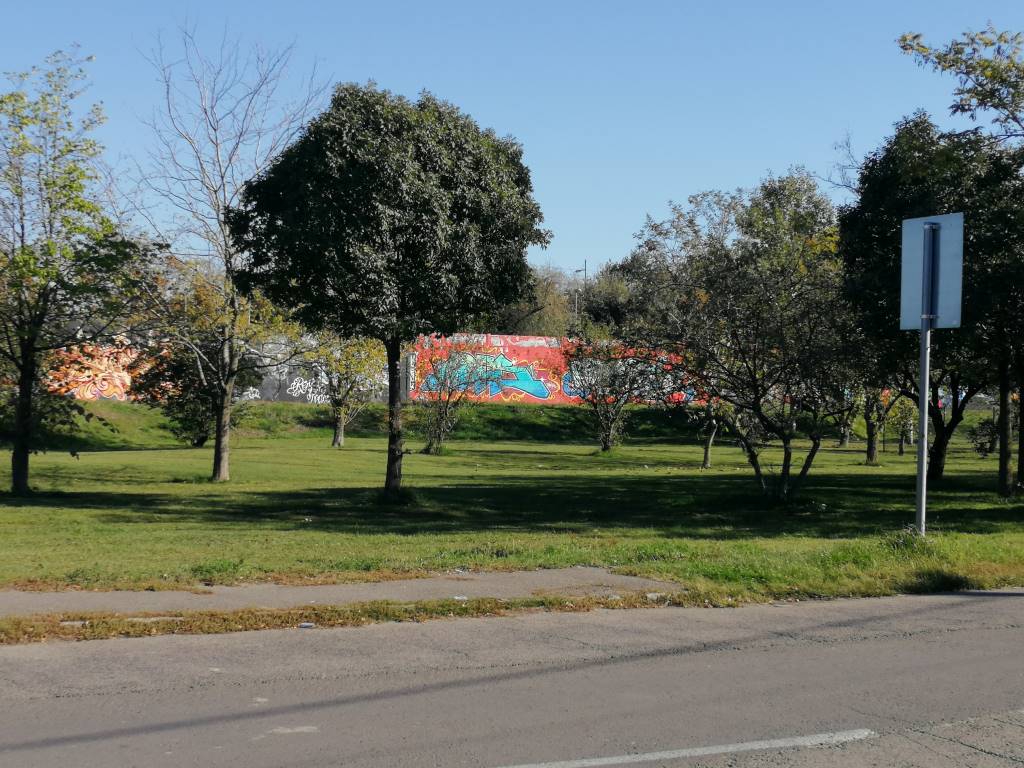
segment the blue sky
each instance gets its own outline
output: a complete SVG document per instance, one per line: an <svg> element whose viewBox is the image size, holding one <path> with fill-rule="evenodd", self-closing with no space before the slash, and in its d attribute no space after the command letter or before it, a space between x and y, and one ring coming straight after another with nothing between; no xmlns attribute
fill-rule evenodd
<svg viewBox="0 0 1024 768"><path fill-rule="evenodd" d="M376 81L380 86L412 96L424 88L459 105L483 124L523 142L538 196L554 238L548 250L533 253L533 261L575 269L586 259L590 267L625 256L646 214L664 216L668 200L682 200L700 190L752 186L766 174L799 165L824 175L838 157L833 145L849 134L858 154L875 147L900 117L924 107L947 125L964 125L946 117L953 81L919 68L893 44L900 33L913 30L938 43L991 21L1000 27L1024 31L1024 2L969 0L854 2L741 0L712 2L580 2L565 0L505 2L292 2L181 0L175 3L43 0L14 3L7 0L1 13L6 31L0 54L0 70L21 69L74 42L94 56L91 96L104 102L109 119L101 135L113 155L142 154L149 140L139 119L151 111L160 93L143 56L160 32L171 33L186 20L215 40L227 25L234 36L272 48L294 43L296 69L307 70L314 62L331 81Z"/></svg>

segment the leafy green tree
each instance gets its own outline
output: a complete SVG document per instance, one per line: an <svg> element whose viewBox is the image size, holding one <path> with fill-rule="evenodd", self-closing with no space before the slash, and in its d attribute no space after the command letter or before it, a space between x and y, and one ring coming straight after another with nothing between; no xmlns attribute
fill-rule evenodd
<svg viewBox="0 0 1024 768"><path fill-rule="evenodd" d="M329 108L307 126L301 137L249 184L229 219L235 247L249 257L240 279L248 289L260 289L310 329L329 329L341 335L377 338L384 345L388 362L389 441L385 493L392 497L400 490L403 449L401 363L403 348L420 334L450 334L497 307L522 299L530 283L527 246L548 242L519 143L484 130L454 106L425 93L414 102L374 87L348 84L336 88Z"/></svg>
<svg viewBox="0 0 1024 768"><path fill-rule="evenodd" d="M191 348L169 343L162 348L157 345L150 347L147 354L139 355L133 368L131 394L138 401L160 410L167 419L169 429L175 437L193 447L202 448L216 432L221 395L217 384L205 375L205 367L197 358L215 355L220 345L220 338L210 334L199 348L198 354ZM253 366L243 364L234 397L236 404L245 388L260 385L261 376ZM231 414L233 428L241 420L242 412L233 407Z"/></svg>
<svg viewBox="0 0 1024 768"><path fill-rule="evenodd" d="M929 415L935 436L929 452L929 477L935 481L943 476L949 442L962 420L969 401L994 381L997 370L1008 365L1012 355L1015 316L1019 315L1024 272L1024 156L1020 151L1001 148L979 132L941 133L926 115L919 113L898 123L894 135L862 161L856 185L858 200L840 211L840 249L847 274L847 296L855 307L868 344L881 370L887 371L903 395L917 400L918 337L898 329L900 293L899 279L902 219L962 210L966 219L963 315L962 328L937 331L933 336Z"/></svg>
<svg viewBox="0 0 1024 768"><path fill-rule="evenodd" d="M752 193L708 193L692 197L688 207L676 206L666 222L648 221L629 269L640 282L637 291L648 307L646 321L656 345L679 354L699 391L729 406L719 416L742 445L760 487L784 501L793 497L808 474L828 426L834 424L848 406L849 383L853 378L849 345L855 334L851 314L842 293L842 264L835 254L835 212L808 175L798 173L766 180ZM759 455L767 440L778 440L784 453L776 484L770 488ZM803 433L812 440L798 472L794 472L795 440Z"/></svg>
<svg viewBox="0 0 1024 768"><path fill-rule="evenodd" d="M12 491L17 494L29 493L29 455L39 449L40 428L57 420L68 425L68 404L49 398L44 382L49 356L56 350L113 335L131 312L131 297L152 249L123 238L104 212L100 145L92 136L104 118L98 105L82 110L78 106L83 91L85 58L59 51L46 59L45 65L11 76L13 89L0 95L0 353L13 378L3 398L11 408L9 439L12 446Z"/></svg>
<svg viewBox="0 0 1024 768"><path fill-rule="evenodd" d="M920 65L955 77L957 81L950 112L975 120L984 115L990 116L994 135L1000 139L1018 143L1024 140L1024 33L999 30L990 23L984 30L966 32L943 47L933 47L926 44L920 34L910 33L901 36L899 43L903 51L913 56ZM1000 435L999 489L1006 496L1012 492L1010 429L1012 402L1010 391L1015 377L1018 419L1024 410L1024 329L1024 319L1018 311L1013 319L1016 326L1008 336L1013 351L998 362L997 382L1000 413L997 424ZM1019 436L1017 450L1017 489L1024 488L1024 436ZM1024 290L1018 276L1016 302L1018 307L1024 302ZM1011 367L1008 356L1014 359Z"/></svg>
<svg viewBox="0 0 1024 768"><path fill-rule="evenodd" d="M897 432L898 446L898 455L903 456L907 444L913 445L918 416L918 409L916 403L909 398L902 396L893 396L887 405L889 409L889 415L884 426L890 426Z"/></svg>

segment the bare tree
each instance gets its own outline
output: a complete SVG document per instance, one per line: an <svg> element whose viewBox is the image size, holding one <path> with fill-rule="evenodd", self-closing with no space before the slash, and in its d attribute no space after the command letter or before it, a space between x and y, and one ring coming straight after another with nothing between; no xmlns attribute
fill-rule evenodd
<svg viewBox="0 0 1024 768"><path fill-rule="evenodd" d="M602 452L610 450L619 440L626 406L634 402L651 400L658 364L656 359L650 351L629 349L619 341L575 341L565 349L568 382L572 393L580 397L584 405L590 409L597 430Z"/></svg>
<svg viewBox="0 0 1024 768"><path fill-rule="evenodd" d="M492 356L481 354L468 343L434 337L416 366L422 372L422 380L419 386L421 397L425 402L425 417L424 430L427 442L421 452L425 454L440 455L443 444L453 431L464 407L473 401L473 397L482 395L491 385L500 386L501 371L495 367Z"/></svg>
<svg viewBox="0 0 1024 768"><path fill-rule="evenodd" d="M257 311L258 302L241 295L235 281L242 255L234 246L225 222L225 211L238 204L243 184L260 173L296 136L320 103L324 89L315 83L315 73L302 83L297 100L287 103L280 98L292 55L291 46L277 51L244 48L224 34L217 49L208 54L201 47L193 29L181 29L178 42L180 51L171 57L160 40L149 59L156 72L163 92L162 105L147 123L154 137L146 168L140 168L141 212L183 265L191 265L194 279L205 282L209 299L217 305L214 315L218 342L211 355L207 342L208 327L195 334L190 326L177 324L162 330L169 342L192 350L202 377L214 383L217 392L215 441L212 480L229 480L229 439L234 391L242 365L280 365L280 355L252 354L268 342L265 313ZM157 312L162 314L166 300L154 289L152 298Z"/></svg>

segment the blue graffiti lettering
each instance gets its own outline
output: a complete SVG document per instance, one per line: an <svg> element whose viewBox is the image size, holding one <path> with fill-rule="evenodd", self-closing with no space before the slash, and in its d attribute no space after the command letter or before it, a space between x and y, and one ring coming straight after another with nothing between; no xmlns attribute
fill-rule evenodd
<svg viewBox="0 0 1024 768"><path fill-rule="evenodd" d="M532 366L516 364L502 353L497 355L476 355L468 353L436 364L437 372L426 375L422 387L423 391L436 392L440 389L438 378L447 379L449 375L446 367L454 363L458 366L451 374L452 386L457 390L472 390L473 394L480 396L486 391L488 397L495 397L505 390L518 391L538 399L547 399L550 394L544 380L535 375Z"/></svg>

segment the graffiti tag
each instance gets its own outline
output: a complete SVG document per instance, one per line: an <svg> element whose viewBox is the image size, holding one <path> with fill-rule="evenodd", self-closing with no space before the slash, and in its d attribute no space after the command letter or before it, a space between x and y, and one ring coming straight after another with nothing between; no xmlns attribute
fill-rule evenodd
<svg viewBox="0 0 1024 768"><path fill-rule="evenodd" d="M440 389L438 378L451 380L454 389L471 390L477 397L486 391L489 397L494 397L506 390L521 392L538 399L547 399L550 393L544 380L536 375L531 365L518 365L503 354L494 355L465 353L438 363L437 374L429 374L424 378L423 391L436 392ZM458 366L450 374L446 368L454 363Z"/></svg>
<svg viewBox="0 0 1024 768"><path fill-rule="evenodd" d="M323 384L313 379L307 379L298 375L289 385L286 392L293 397L305 397L307 402L317 404L323 405L328 403L330 399Z"/></svg>

